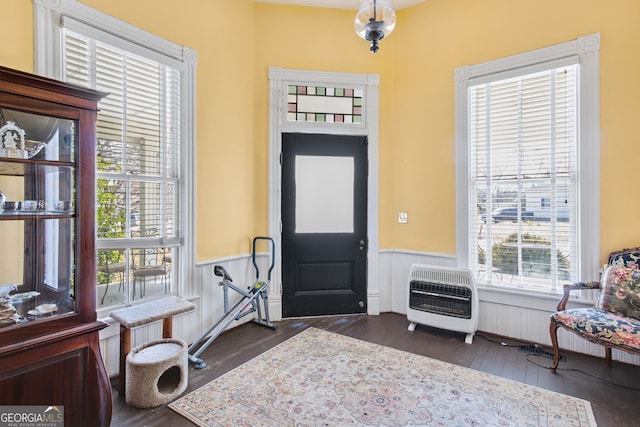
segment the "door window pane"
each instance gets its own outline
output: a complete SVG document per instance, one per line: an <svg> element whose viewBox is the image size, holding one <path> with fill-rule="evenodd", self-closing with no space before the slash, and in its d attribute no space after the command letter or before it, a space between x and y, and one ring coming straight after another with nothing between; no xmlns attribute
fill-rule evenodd
<svg viewBox="0 0 640 427"><path fill-rule="evenodd" d="M352 157L322 156L296 156L295 170L296 194L296 233L353 233L354 229L354 162Z"/></svg>

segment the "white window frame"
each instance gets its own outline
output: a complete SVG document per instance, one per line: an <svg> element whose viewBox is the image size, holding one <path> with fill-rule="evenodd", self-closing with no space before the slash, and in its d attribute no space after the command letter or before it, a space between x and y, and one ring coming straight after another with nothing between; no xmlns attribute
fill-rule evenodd
<svg viewBox="0 0 640 427"><path fill-rule="evenodd" d="M196 245L195 224L195 107L197 53L193 50L168 41L74 0L34 0L34 69L37 74L57 79L62 79L63 73L62 60L63 56L62 25L64 19L69 18L85 25L110 34L183 63L182 79L182 188L179 192L181 199L178 204L183 209L180 216L182 235L182 243L179 251L180 257L179 262L174 262L174 268L179 266L176 271L174 291L178 296L190 296L194 293L190 284L195 283L195 249ZM99 312L99 316L109 314Z"/></svg>
<svg viewBox="0 0 640 427"><path fill-rule="evenodd" d="M600 187L599 64L600 34L596 33L563 43L475 65L457 67L454 72L455 86L456 202L456 238L458 266L469 268L470 262L470 239L468 238L471 228L469 221L469 177L470 165L468 127L469 118L468 103L468 90L471 80L499 74L504 78L514 75L520 74L519 69L540 67L540 69L550 68L549 63L577 55L579 67L579 139L577 172L578 176L578 245L577 263L578 280L596 280L600 264L599 256L600 246Z"/></svg>

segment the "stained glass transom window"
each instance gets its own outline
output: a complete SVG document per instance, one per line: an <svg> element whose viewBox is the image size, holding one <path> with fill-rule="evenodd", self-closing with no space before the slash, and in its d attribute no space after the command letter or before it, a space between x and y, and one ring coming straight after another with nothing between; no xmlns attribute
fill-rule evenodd
<svg viewBox="0 0 640 427"><path fill-rule="evenodd" d="M294 85L288 85L288 108L287 121L308 122L347 123L362 124L363 89L310 86Z"/></svg>

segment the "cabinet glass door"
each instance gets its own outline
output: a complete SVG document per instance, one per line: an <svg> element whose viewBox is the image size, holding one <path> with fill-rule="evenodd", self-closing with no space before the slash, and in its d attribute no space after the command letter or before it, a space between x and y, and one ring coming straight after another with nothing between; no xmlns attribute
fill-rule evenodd
<svg viewBox="0 0 640 427"><path fill-rule="evenodd" d="M74 294L75 258L75 185L76 165L75 161L76 131L75 121L0 108L0 203L0 326L7 327L44 319L49 319L76 311Z"/></svg>

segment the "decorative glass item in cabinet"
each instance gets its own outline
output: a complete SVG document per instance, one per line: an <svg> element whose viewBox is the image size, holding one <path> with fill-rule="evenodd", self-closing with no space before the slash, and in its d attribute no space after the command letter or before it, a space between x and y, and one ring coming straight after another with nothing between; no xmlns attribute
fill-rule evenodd
<svg viewBox="0 0 640 427"><path fill-rule="evenodd" d="M37 320L52 318L76 311L74 293L75 255L75 127L74 121L4 109L0 109L0 190L3 196L0 205L0 234L2 241L0 248L0 327L24 324Z"/></svg>
<svg viewBox="0 0 640 427"><path fill-rule="evenodd" d="M0 109L0 158L31 159L44 160L73 161L74 147L74 122L69 120L6 109Z"/></svg>

